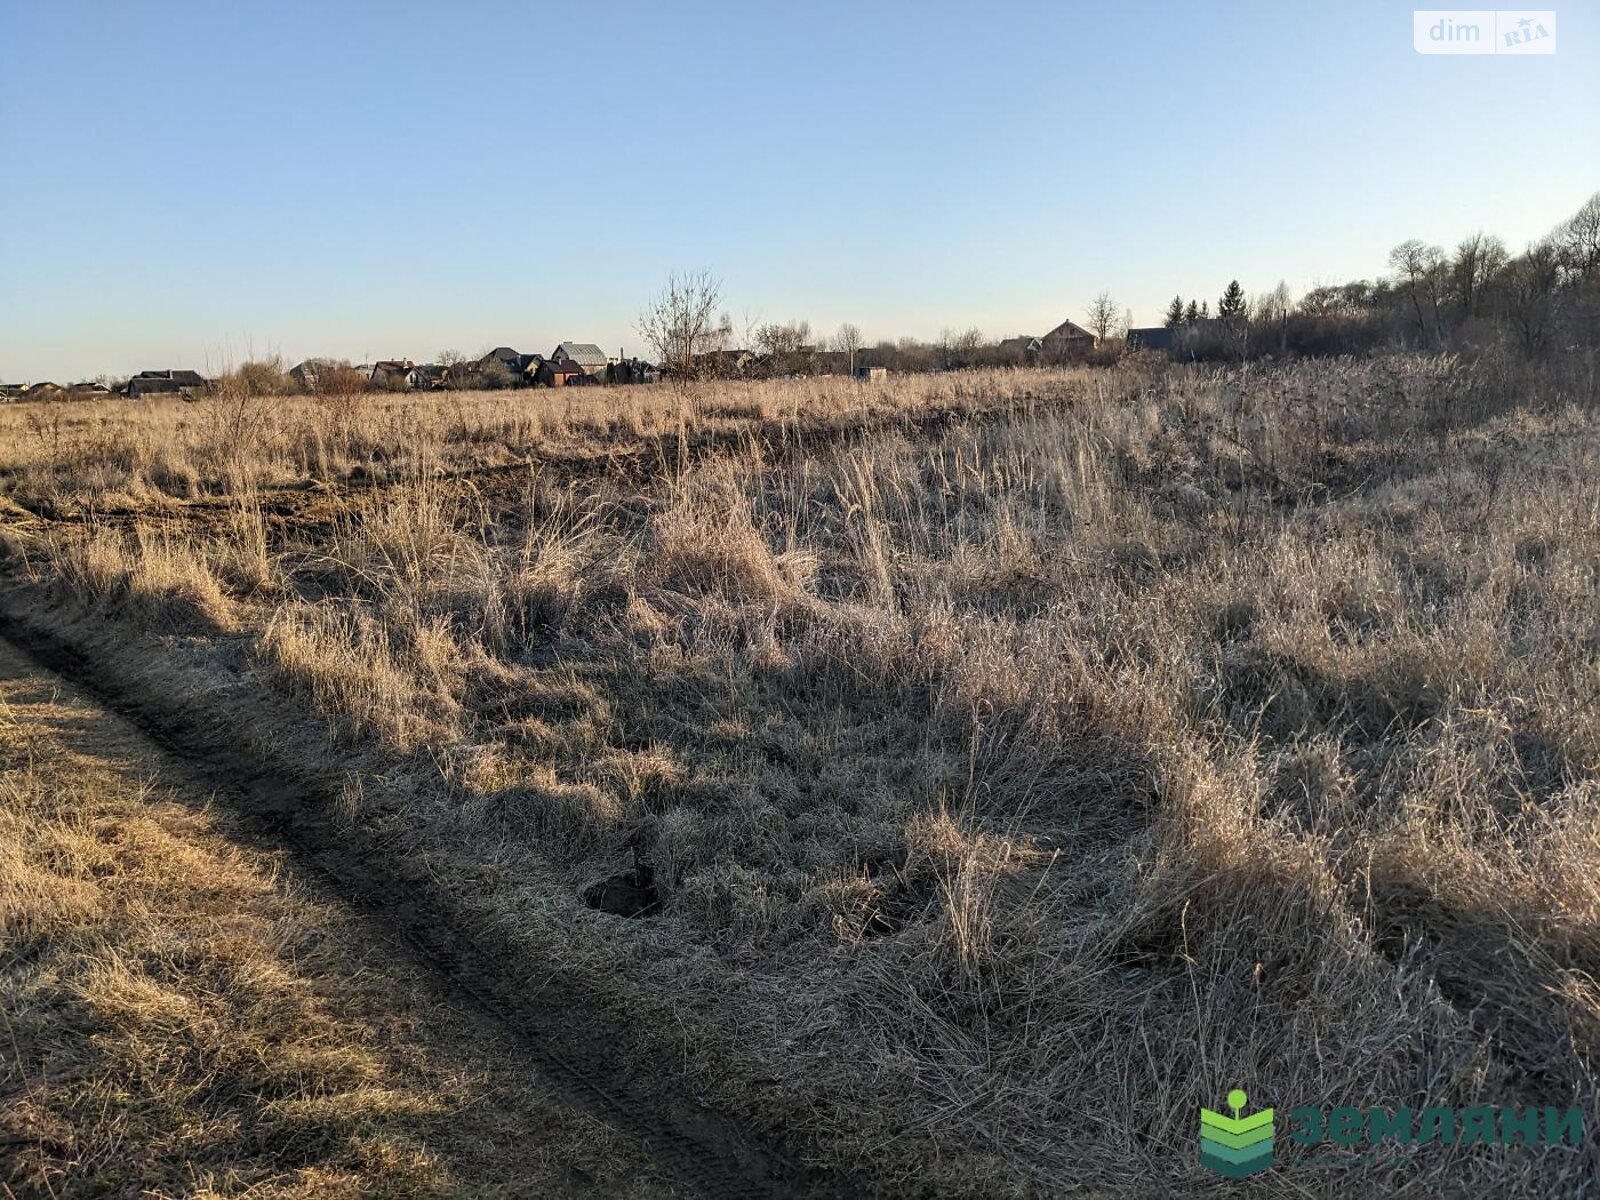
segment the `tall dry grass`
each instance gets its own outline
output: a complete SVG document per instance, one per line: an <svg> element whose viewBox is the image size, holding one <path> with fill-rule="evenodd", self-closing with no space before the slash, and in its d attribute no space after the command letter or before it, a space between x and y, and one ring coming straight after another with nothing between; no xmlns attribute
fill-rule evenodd
<svg viewBox="0 0 1600 1200"><path fill-rule="evenodd" d="M438 1196L496 1191L508 1180L548 1195L586 1176L610 1194L664 1195L632 1147L590 1118L546 1103L544 1081L530 1081L488 1055L483 1033L435 1000L371 930L293 878L275 857L246 847L222 810L128 728L0 645L0 1132L0 1192L8 1196Z"/></svg>
<svg viewBox="0 0 1600 1200"><path fill-rule="evenodd" d="M1000 370L944 375L905 376L868 385L840 376L798 381L699 384L689 390L649 387L410 395L383 393L336 397L275 396L236 389L193 401L173 397L0 407L0 444L6 451L0 494L50 512L76 512L87 502L101 509L135 507L264 489L418 478L431 472L489 469L518 463L533 451L583 456L646 448L663 439L687 443L765 428L801 435L938 409L960 410L1055 400L1088 387L1086 372Z"/></svg>
<svg viewBox="0 0 1600 1200"><path fill-rule="evenodd" d="M901 383L882 400L898 418L853 438L739 436L653 472L527 473L496 493L421 469L407 487L341 501L335 517L277 531L255 593L222 585L263 696L309 699L341 742L425 765L435 781L401 835L508 946L534 927L567 939L563 968L603 981L630 1007L641 1044L689 1046L684 1083L904 1192L1051 1193L1072 1186L1135 1195L1198 1188L1193 1114L1237 1085L1281 1105L1578 1105L1600 1123L1600 783L1600 435L1585 363L1522 374L1446 356L1031 376L1018 372ZM1575 1189L1600 1166L1593 1143L1579 1151L1425 1148L1409 1159L1283 1146L1277 1191L1331 1178L1345 1191L1547 1195ZM864 423L875 408L825 382L750 386L739 402L796 430ZM649 920L628 923L583 908L584 887L640 857L651 864L663 904ZM82 535L59 535L39 567L105 609L122 574L76 566ZM606 400L522 446L614 444ZM397 407L355 424L383 444L418 420ZM907 421L930 408L1000 409L983 420ZM106 482L93 465L56 483L65 493ZM433 423L427 462L462 461ZM704 396L691 402L701 432L717 419ZM200 526L191 557L217 561ZM665 408L637 428L671 428Z"/></svg>

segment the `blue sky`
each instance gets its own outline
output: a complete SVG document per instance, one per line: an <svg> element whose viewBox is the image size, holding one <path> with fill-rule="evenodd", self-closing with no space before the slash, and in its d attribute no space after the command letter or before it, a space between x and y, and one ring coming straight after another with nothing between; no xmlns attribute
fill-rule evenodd
<svg viewBox="0 0 1600 1200"><path fill-rule="evenodd" d="M489 3L0 0L0 380L56 379L170 366L213 369L255 354L428 357L503 343L540 352L567 338L638 352L637 312L671 270L707 270L720 277L734 323L805 317L824 332L852 320L870 340L975 326L991 336L1041 331L1084 310L1103 287L1151 324L1174 291L1212 299L1236 276L1250 292L1381 273L1388 248L1411 235L1447 243L1481 227L1519 246L1569 214L1600 185L1600 5L1560 6L1556 56L1418 56L1411 45L1411 7L1392 3L856 4Z"/></svg>

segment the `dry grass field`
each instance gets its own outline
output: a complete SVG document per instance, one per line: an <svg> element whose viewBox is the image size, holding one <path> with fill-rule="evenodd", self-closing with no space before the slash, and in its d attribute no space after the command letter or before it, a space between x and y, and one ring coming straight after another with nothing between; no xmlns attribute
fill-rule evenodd
<svg viewBox="0 0 1600 1200"><path fill-rule="evenodd" d="M280 858L240 844L240 829L178 765L153 754L138 733L79 693L42 679L36 668L0 643L0 1030L0 1196L332 1196L337 1195L668 1195L643 1152L532 1090L518 1090L500 1065L504 1042L450 1010L371 928L286 871Z"/></svg>
<svg viewBox="0 0 1600 1200"><path fill-rule="evenodd" d="M1236 1086L1279 1106L1577 1105L1592 1135L1584 1147L1423 1146L1406 1155L1281 1142L1278 1170L1251 1183L1254 1194L1554 1195L1580 1192L1600 1169L1600 404L1593 360L1514 363L1400 355L1220 368L1131 361L1109 370L959 372L865 385L837 380L404 398L129 402L0 410L0 540L11 619L66 641L140 702L304 783L360 844L397 862L510 973L533 970L581 990L659 1087L730 1115L803 1161L849 1171L863 1189L893 1195L1173 1194L1216 1184L1195 1162L1195 1112ZM79 894L10 890L6 929L52 929ZM378 1067L340 1062L353 1121L365 1123Z"/></svg>

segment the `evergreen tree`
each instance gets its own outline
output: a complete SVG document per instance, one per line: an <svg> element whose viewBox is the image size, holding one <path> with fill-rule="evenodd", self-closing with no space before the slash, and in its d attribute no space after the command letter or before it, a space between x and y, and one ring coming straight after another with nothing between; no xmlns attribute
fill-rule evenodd
<svg viewBox="0 0 1600 1200"><path fill-rule="evenodd" d="M1184 320L1184 307L1181 297L1175 295L1165 314L1165 326L1170 329L1176 329Z"/></svg>
<svg viewBox="0 0 1600 1200"><path fill-rule="evenodd" d="M1218 317L1232 329L1242 328L1248 320L1249 306L1243 290L1237 280L1232 280L1219 300Z"/></svg>
<svg viewBox="0 0 1600 1200"><path fill-rule="evenodd" d="M1192 326L1198 323L1201 315L1200 308L1196 301L1191 299L1188 303L1184 315L1185 323Z"/></svg>
<svg viewBox="0 0 1600 1200"><path fill-rule="evenodd" d="M1250 309L1249 302L1237 280L1232 280L1219 300L1218 317L1223 327L1225 341L1230 353L1243 357L1247 350Z"/></svg>
<svg viewBox="0 0 1600 1200"><path fill-rule="evenodd" d="M1210 316L1209 309L1209 301L1202 301L1200 313L1199 315L1202 320L1209 320Z"/></svg>

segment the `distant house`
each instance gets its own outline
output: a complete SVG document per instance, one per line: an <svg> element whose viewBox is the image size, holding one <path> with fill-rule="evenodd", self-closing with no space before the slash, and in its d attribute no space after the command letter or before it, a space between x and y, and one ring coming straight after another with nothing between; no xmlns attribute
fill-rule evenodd
<svg viewBox="0 0 1600 1200"><path fill-rule="evenodd" d="M450 364L444 367L447 388L454 390L474 390L481 387L480 365L476 362L461 362Z"/></svg>
<svg viewBox="0 0 1600 1200"><path fill-rule="evenodd" d="M1004 339L998 343L996 350L1001 359L1007 363L1023 364L1035 361L1043 348L1041 338L1023 335Z"/></svg>
<svg viewBox="0 0 1600 1200"><path fill-rule="evenodd" d="M854 367L853 378L867 382L875 382L885 380L888 374L887 367L861 364Z"/></svg>
<svg viewBox="0 0 1600 1200"><path fill-rule="evenodd" d="M450 379L449 368L438 364L423 364L415 367L413 373L413 386L420 390L443 390L448 386Z"/></svg>
<svg viewBox="0 0 1600 1200"><path fill-rule="evenodd" d="M604 380L607 367L613 365L618 359L606 355L597 345L588 343L561 342L550 356L551 361L562 363L570 362L576 364L584 374Z"/></svg>
<svg viewBox="0 0 1600 1200"><path fill-rule="evenodd" d="M520 373L525 356L511 347L501 346L489 351L478 360L476 365L481 369L498 365L503 367L514 374Z"/></svg>
<svg viewBox="0 0 1600 1200"><path fill-rule="evenodd" d="M319 381L327 372L331 364L317 360L306 360L290 368L288 374L298 388L308 393L316 393Z"/></svg>
<svg viewBox="0 0 1600 1200"><path fill-rule="evenodd" d="M532 383L538 366L543 360L539 354L519 352L510 347L500 346L488 352L473 365L480 384L485 378L492 379L496 375L503 372L503 378L513 385Z"/></svg>
<svg viewBox="0 0 1600 1200"><path fill-rule="evenodd" d="M740 349L715 350L696 357L695 365L700 375L715 378L738 378L746 374L757 362L758 356L748 350Z"/></svg>
<svg viewBox="0 0 1600 1200"><path fill-rule="evenodd" d="M1127 329L1126 343L1128 350L1171 350L1176 344L1176 331L1165 326Z"/></svg>
<svg viewBox="0 0 1600 1200"><path fill-rule="evenodd" d="M415 386L415 364L410 360L381 360L372 364L371 381L375 387L397 390L405 390Z"/></svg>
<svg viewBox="0 0 1600 1200"><path fill-rule="evenodd" d="M146 395L179 393L190 394L204 390L208 385L207 380L196 372L189 370L170 370L144 371L131 378L126 387L126 395L135 398Z"/></svg>
<svg viewBox="0 0 1600 1200"><path fill-rule="evenodd" d="M109 398L112 393L103 385L92 381L63 386L50 381L43 381L29 386L15 385L0 385L0 402L17 401L83 401Z"/></svg>
<svg viewBox="0 0 1600 1200"><path fill-rule="evenodd" d="M1042 356L1051 361L1056 361L1084 356L1094 349L1097 340L1094 334L1068 319L1038 339Z"/></svg>
<svg viewBox="0 0 1600 1200"><path fill-rule="evenodd" d="M617 384L640 384L657 382L659 378L659 370L653 365L637 358L626 358L608 366L606 374L606 382Z"/></svg>
<svg viewBox="0 0 1600 1200"><path fill-rule="evenodd" d="M851 355L844 351L817 350L810 357L810 365L813 373L822 376L829 376L837 374L849 374L851 367Z"/></svg>
<svg viewBox="0 0 1600 1200"><path fill-rule="evenodd" d="M348 395L368 391L373 385L373 364L353 366L347 361L328 359L311 359L298 364L286 373L300 391L314 395Z"/></svg>
<svg viewBox="0 0 1600 1200"><path fill-rule="evenodd" d="M569 359L557 360L553 354L552 357L540 363L535 373L534 382L540 386L551 387L560 387L569 386L579 379L587 378L583 368Z"/></svg>

